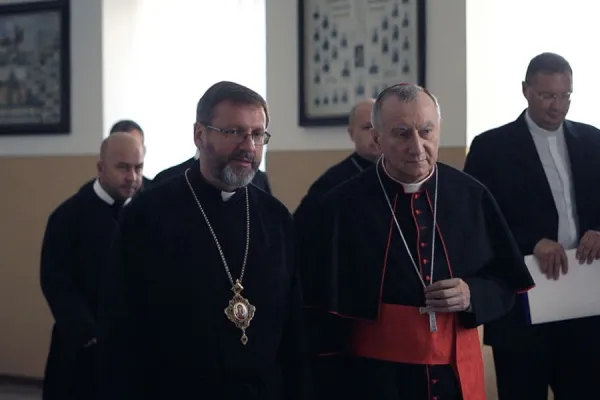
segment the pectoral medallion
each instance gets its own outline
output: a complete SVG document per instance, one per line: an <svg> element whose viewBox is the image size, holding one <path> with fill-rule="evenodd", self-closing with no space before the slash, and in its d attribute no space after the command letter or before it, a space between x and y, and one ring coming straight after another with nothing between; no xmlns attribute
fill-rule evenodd
<svg viewBox="0 0 600 400"><path fill-rule="evenodd" d="M228 306L224 310L227 317L237 328L242 330L241 343L246 346L249 338L246 336L246 332L255 314L256 308L245 298L241 294L244 288L238 279L231 290L235 293L233 297L229 302Z"/></svg>

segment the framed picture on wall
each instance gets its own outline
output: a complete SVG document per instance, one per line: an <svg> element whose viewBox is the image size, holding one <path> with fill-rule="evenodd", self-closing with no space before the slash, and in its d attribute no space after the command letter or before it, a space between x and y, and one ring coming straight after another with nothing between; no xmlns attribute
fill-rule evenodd
<svg viewBox="0 0 600 400"><path fill-rule="evenodd" d="M21 2L0 6L0 135L4 136L15 135L66 134L70 133L71 108L70 93L70 35L69 0L52 1L37 1Z"/></svg>
<svg viewBox="0 0 600 400"><path fill-rule="evenodd" d="M425 0L379 0L375 1L355 0L299 0L299 126L328 126L343 125L348 122L348 113L355 102L368 97L374 97L386 87L403 81L425 85Z"/></svg>

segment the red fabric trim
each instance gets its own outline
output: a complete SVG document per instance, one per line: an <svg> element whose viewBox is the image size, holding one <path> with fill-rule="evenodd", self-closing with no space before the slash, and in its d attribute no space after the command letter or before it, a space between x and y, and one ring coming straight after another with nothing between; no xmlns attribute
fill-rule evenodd
<svg viewBox="0 0 600 400"><path fill-rule="evenodd" d="M374 322L356 322L352 342L352 351L356 356L401 363L428 365L446 365L451 364L453 359L454 325L454 313L440 313L436 314L438 330L435 334L430 332L428 315L420 314L418 307L414 307L383 303L381 307L380 319Z"/></svg>
<svg viewBox="0 0 600 400"><path fill-rule="evenodd" d="M457 318L454 321L456 335L454 345L455 358L453 364L461 388L463 400L486 400L483 358L481 350L481 344L477 328L470 329L466 329L461 326ZM448 251L439 224L436 220L436 227L444 253L449 271L450 277L454 277ZM428 192L426 192L428 202L431 208L433 206Z"/></svg>
<svg viewBox="0 0 600 400"><path fill-rule="evenodd" d="M519 294L522 294L527 292L536 287L534 286L536 285L533 285L529 287L524 289L519 290L515 293Z"/></svg>
<svg viewBox="0 0 600 400"><path fill-rule="evenodd" d="M419 210L415 210L414 205L414 196L411 196L411 211L415 225L417 229L417 243L421 243L421 227L417 220L415 213ZM423 277L423 272L421 259L421 255L420 246L417 246L417 258L419 258L415 261L418 263L419 272Z"/></svg>

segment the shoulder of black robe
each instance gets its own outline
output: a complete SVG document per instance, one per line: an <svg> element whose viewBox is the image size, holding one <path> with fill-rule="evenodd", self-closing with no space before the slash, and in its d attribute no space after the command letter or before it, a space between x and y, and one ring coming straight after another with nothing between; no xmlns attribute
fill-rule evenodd
<svg viewBox="0 0 600 400"><path fill-rule="evenodd" d="M160 172L154 177L153 182L156 183L164 181L181 175L189 168L194 164L195 159L193 157L181 163L174 166L168 168Z"/></svg>
<svg viewBox="0 0 600 400"><path fill-rule="evenodd" d="M309 188L306 195L303 199L301 203L307 203L319 198L334 188L357 175L363 171L372 167L374 163L360 156L355 152L343 160L325 171Z"/></svg>
<svg viewBox="0 0 600 400"><path fill-rule="evenodd" d="M210 232L182 174L144 192L125 211L116 236L112 261L107 269L101 298L99 338L100 385L103 398L118 399L154 395L163 390L166 397L173 391L184 394L242 390L234 384L255 385L246 374L275 373L272 363L277 363L283 374L286 399L305 399L307 389L307 361L299 275L294 265L292 221L289 212L278 200L252 185L248 186L251 217L251 243L243 293L258 309L247 332L249 339L247 346L239 344L241 333L226 317L224 309L232 295L227 276ZM220 191L206 183L199 172L199 164L196 160L188 172L191 182L220 242L234 279L239 275L244 243L244 190L240 190L226 202L222 201ZM263 383L271 389L276 382L272 376ZM234 368L233 377L224 373L224 368ZM238 233L227 235L233 225L235 231L240 223Z"/></svg>
<svg viewBox="0 0 600 400"><path fill-rule="evenodd" d="M95 318L97 274L104 255L108 253L112 233L116 225L111 208L94 193L93 182L86 184L75 194L58 206L49 216L42 244L40 269L40 282L42 290L54 317L59 332L65 339L62 343L68 343L74 348L80 348L96 336Z"/></svg>
<svg viewBox="0 0 600 400"><path fill-rule="evenodd" d="M95 177L89 180L85 183L79 188L79 191L81 191L85 189L92 189L95 182L97 178Z"/></svg>
<svg viewBox="0 0 600 400"><path fill-rule="evenodd" d="M384 263L389 233L395 228L390 211L377 176L377 168L373 168L330 192L321 201L317 211L310 217L319 219L320 226L315 241L316 250L306 252L311 259L301 261L306 303L316 309L350 319L377 320L381 300ZM533 281L506 223L489 191L473 178L449 166L438 163L439 184L438 205L438 226L442 233L446 255L454 276L463 279L470 287L473 312L459 314L461 323L469 329L500 317L512 307L516 293L533 287ZM433 193L434 178L426 182L426 191ZM387 192L391 185L385 179L381 173ZM336 352L346 343L337 343ZM407 274L415 274L411 268L407 266ZM414 291L421 291L417 284ZM409 304L416 307L423 304ZM322 348L318 351L332 351Z"/></svg>
<svg viewBox="0 0 600 400"><path fill-rule="evenodd" d="M255 176L252 181L251 184L257 187L265 192L269 194L273 194L272 193L270 185L267 174L261 170L257 170Z"/></svg>
<svg viewBox="0 0 600 400"><path fill-rule="evenodd" d="M303 244L302 241L312 239L311 232L319 228L311 224L312 219L310 217L311 210L318 204L321 197L334 188L343 183L353 178L369 168L373 167L374 163L360 156L356 152L349 156L337 164L331 167L318 178L309 188L307 192L294 212L294 219L297 241L297 248L300 253L309 250L310 245Z"/></svg>
<svg viewBox="0 0 600 400"><path fill-rule="evenodd" d="M153 182L154 181L144 176L142 176L142 190L148 188Z"/></svg>

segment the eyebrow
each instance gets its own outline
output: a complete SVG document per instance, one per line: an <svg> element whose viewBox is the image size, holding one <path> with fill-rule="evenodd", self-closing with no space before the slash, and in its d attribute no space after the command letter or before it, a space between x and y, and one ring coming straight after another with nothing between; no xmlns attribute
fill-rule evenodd
<svg viewBox="0 0 600 400"><path fill-rule="evenodd" d="M413 127L410 127L406 125L399 125L391 129L394 131L400 131L413 130ZM435 126L434 122L430 121L427 121L419 127L419 130L432 128Z"/></svg>

